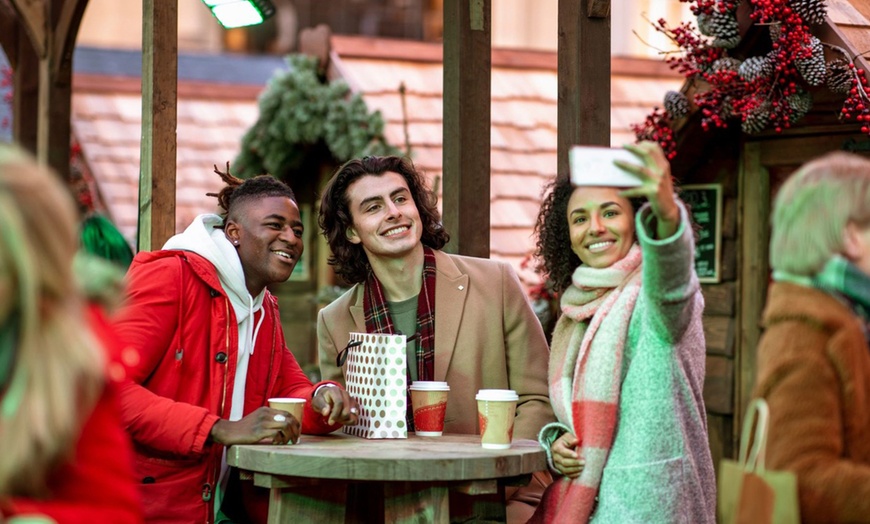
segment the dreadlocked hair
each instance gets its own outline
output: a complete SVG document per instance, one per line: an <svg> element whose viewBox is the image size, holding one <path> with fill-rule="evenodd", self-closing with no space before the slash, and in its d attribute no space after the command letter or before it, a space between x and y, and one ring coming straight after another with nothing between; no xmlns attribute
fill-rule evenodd
<svg viewBox="0 0 870 524"><path fill-rule="evenodd" d="M217 197L219 207L223 210L220 216L226 217L233 206L248 200L269 197L288 197L296 204L296 198L294 193L288 185L273 176L266 174L261 175L245 180L236 177L231 174L229 161L227 163L225 172L220 171L215 164L214 170L226 185L217 193L207 193L207 196Z"/></svg>

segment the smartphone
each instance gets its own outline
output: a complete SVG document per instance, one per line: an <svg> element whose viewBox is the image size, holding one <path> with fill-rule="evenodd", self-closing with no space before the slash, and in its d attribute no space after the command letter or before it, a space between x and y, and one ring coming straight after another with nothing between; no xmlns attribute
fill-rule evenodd
<svg viewBox="0 0 870 524"><path fill-rule="evenodd" d="M613 164L613 160L620 160L635 164L640 164L640 160L630 152L622 148L613 148L594 146L573 146L569 152L570 175L572 184L579 186L637 187L641 185L641 180L631 174L624 171Z"/></svg>

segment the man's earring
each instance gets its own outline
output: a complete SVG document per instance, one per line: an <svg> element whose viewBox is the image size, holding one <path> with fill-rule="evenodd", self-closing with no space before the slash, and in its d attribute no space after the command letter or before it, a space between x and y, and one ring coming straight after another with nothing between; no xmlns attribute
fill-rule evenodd
<svg viewBox="0 0 870 524"><path fill-rule="evenodd" d="M237 246L239 245L239 241L238 240L234 240L233 243L236 247Z"/></svg>

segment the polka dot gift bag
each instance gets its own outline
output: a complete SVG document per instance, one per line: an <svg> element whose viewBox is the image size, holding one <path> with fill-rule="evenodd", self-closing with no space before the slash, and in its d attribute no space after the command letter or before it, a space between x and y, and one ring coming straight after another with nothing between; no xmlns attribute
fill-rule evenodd
<svg viewBox="0 0 870 524"><path fill-rule="evenodd" d="M408 429L406 421L407 403L407 376L406 335L351 333L347 354L345 377L347 391L359 402L361 412L358 425L344 427L345 432L355 436L374 439L407 438Z"/></svg>

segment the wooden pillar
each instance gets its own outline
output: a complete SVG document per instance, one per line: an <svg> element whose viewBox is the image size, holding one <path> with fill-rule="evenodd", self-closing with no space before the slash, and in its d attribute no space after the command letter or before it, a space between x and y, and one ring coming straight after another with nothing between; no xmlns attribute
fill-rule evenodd
<svg viewBox="0 0 870 524"><path fill-rule="evenodd" d="M15 74L13 121L13 132L16 140L26 148L32 151L40 162L48 164L65 179L69 177L69 160L71 135L72 51L87 0L11 0L22 30L18 30L16 57L11 60L16 67ZM13 39L4 38L4 46Z"/></svg>
<svg viewBox="0 0 870 524"><path fill-rule="evenodd" d="M16 49L15 58L9 59L14 68L13 87L13 109L12 128L14 140L20 145L35 156L37 152L38 107L39 73L39 58L25 32L18 29L18 43Z"/></svg>
<svg viewBox="0 0 870 524"><path fill-rule="evenodd" d="M142 128L139 200L138 249L144 251L160 248L175 231L176 191L177 59L177 0L143 0L142 105Z"/></svg>
<svg viewBox="0 0 870 524"><path fill-rule="evenodd" d="M443 142L443 222L452 239L445 249L450 252L488 258L490 253L490 235L491 73L491 0L444 0Z"/></svg>
<svg viewBox="0 0 870 524"><path fill-rule="evenodd" d="M571 146L580 144L610 146L610 0L559 0L558 13L558 68L557 163L558 175L567 177L569 173L568 152Z"/></svg>
<svg viewBox="0 0 870 524"><path fill-rule="evenodd" d="M761 321L769 275L768 251L770 208L770 176L761 159L761 146L759 142L748 142L743 149L743 157L739 173L738 200L738 236L740 244L739 253L740 266L739 270L738 331L740 335L735 365L737 372L735 388L734 435L735 442L739 442L743 413L751 397L755 377L757 348L761 333Z"/></svg>

